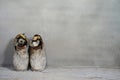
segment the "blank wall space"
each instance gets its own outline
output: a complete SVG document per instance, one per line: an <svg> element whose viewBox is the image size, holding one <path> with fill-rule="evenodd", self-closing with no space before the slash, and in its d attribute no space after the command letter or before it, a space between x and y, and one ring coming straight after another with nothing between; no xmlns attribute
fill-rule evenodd
<svg viewBox="0 0 120 80"><path fill-rule="evenodd" d="M41 34L46 44L46 48L48 65L51 66L91 66L110 67L120 67L120 45L119 47L120 41L120 26L119 28L120 22L120 4L119 6L120 2L119 0L107 0L103 1L93 0L74 0L76 1L70 0L33 0L35 1L29 0L22 0L18 1L10 0L12 1L6 0L1 0L0 3L0 44L3 46L0 46L0 64L12 64L12 57L14 50L13 51L12 39L19 33L26 33L29 39L32 36L37 33Z"/></svg>

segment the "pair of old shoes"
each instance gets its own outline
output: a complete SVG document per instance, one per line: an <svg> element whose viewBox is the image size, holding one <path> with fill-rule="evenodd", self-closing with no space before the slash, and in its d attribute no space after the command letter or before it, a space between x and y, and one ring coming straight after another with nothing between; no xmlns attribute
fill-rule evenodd
<svg viewBox="0 0 120 80"><path fill-rule="evenodd" d="M44 70L46 65L46 61L45 48L44 43L41 36L37 34L34 35L32 39L28 41L27 36L26 38L25 34L18 34L14 39L14 43L15 51L13 57L13 62L14 68L18 71L22 71L27 70L30 65L31 70L36 71L42 71Z"/></svg>

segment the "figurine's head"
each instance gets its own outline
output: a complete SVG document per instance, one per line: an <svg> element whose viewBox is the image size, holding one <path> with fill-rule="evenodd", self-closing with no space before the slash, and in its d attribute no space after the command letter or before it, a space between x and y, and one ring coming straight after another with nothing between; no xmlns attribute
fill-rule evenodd
<svg viewBox="0 0 120 80"><path fill-rule="evenodd" d="M14 40L15 44L15 46L22 47L27 45L27 36L26 38L25 34L18 34L15 38Z"/></svg>
<svg viewBox="0 0 120 80"><path fill-rule="evenodd" d="M35 34L32 39L31 41L30 39L30 46L33 47L37 47L41 46L42 49L43 42L42 37L40 35L36 34Z"/></svg>

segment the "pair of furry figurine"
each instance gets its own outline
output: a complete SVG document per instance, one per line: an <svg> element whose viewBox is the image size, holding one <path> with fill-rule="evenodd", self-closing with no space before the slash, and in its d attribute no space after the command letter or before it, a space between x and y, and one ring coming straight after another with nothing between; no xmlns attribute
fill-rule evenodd
<svg viewBox="0 0 120 80"><path fill-rule="evenodd" d="M27 70L29 65L30 65L31 69L31 70L36 71L43 71L45 69L46 63L45 47L41 36L37 34L34 35L32 39L28 42L28 40L26 36L24 35L26 34L19 34L15 37L14 42L15 51L13 57L13 64L16 70L18 71L22 71ZM29 49L28 47L29 44Z"/></svg>

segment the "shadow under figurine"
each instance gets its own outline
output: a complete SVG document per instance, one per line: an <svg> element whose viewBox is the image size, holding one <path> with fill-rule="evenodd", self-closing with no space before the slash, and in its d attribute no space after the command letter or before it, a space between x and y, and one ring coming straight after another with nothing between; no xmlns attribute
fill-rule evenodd
<svg viewBox="0 0 120 80"><path fill-rule="evenodd" d="M15 37L14 42L15 51L13 57L13 62L14 68L18 71L23 71L28 69L29 57L27 45L28 45L27 36L26 38L25 34L19 34Z"/></svg>
<svg viewBox="0 0 120 80"><path fill-rule="evenodd" d="M41 36L37 34L33 36L32 40L30 40L30 45L29 49L30 55L30 62L31 70L34 71L43 71L45 69L46 65L46 57L45 53L46 55L45 51L45 47Z"/></svg>

